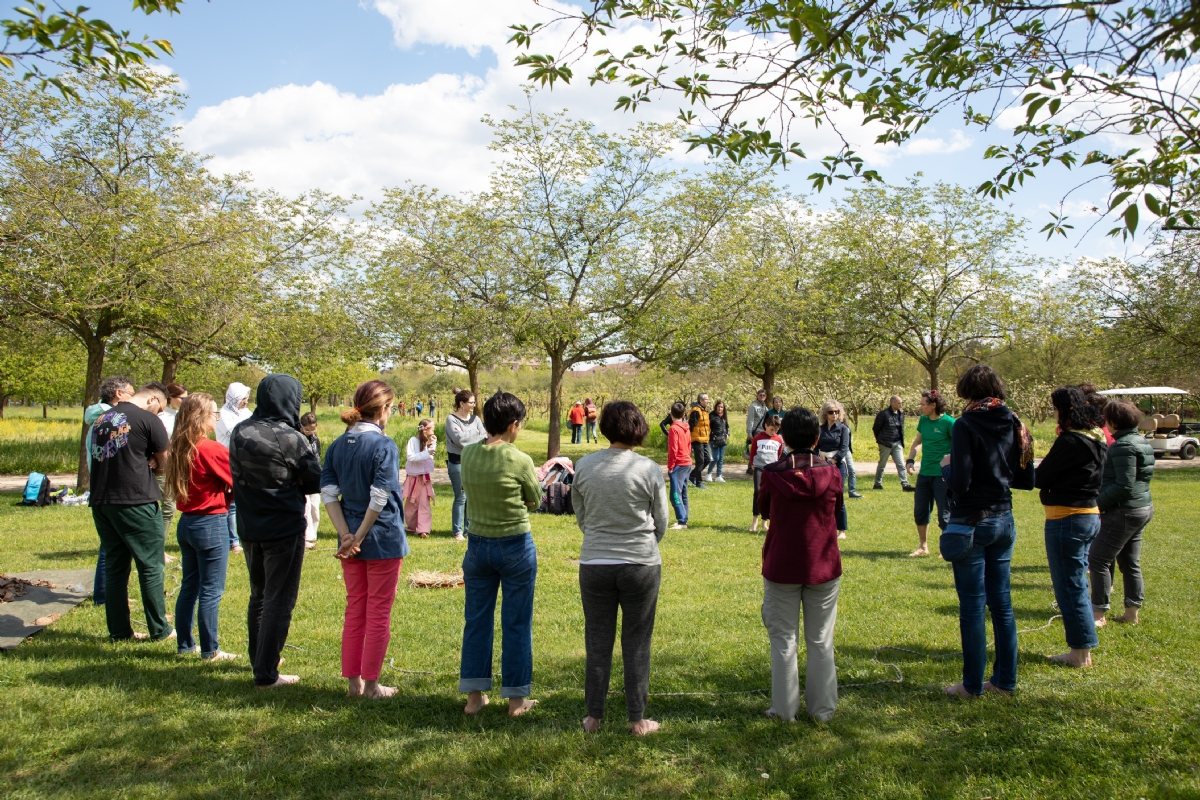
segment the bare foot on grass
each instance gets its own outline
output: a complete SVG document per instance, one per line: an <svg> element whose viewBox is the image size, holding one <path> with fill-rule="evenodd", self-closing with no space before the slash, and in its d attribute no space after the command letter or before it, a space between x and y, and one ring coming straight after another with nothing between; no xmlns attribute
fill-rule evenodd
<svg viewBox="0 0 1200 800"><path fill-rule="evenodd" d="M149 638L149 634L144 632L134 631L132 635L132 639L137 641L148 640Z"/></svg>
<svg viewBox="0 0 1200 800"><path fill-rule="evenodd" d="M1117 617L1112 621L1133 625L1139 624L1139 609L1136 607L1126 608L1124 615L1120 617Z"/></svg>
<svg viewBox="0 0 1200 800"><path fill-rule="evenodd" d="M538 705L539 701L526 698L509 698L509 704L508 715L514 717L521 716L533 708Z"/></svg>
<svg viewBox="0 0 1200 800"><path fill-rule="evenodd" d="M1074 668L1088 668L1092 666L1092 660L1090 656L1090 650L1073 648L1067 653L1047 657L1050 661Z"/></svg>
<svg viewBox="0 0 1200 800"><path fill-rule="evenodd" d="M1012 691L1002 689L996 686L989 681L985 681L983 684L984 691L1007 697L1012 697Z"/></svg>
<svg viewBox="0 0 1200 800"><path fill-rule="evenodd" d="M962 699L967 700L977 699L977 696L969 692L961 682L951 686L944 687L943 692L948 695Z"/></svg>
<svg viewBox="0 0 1200 800"><path fill-rule="evenodd" d="M930 554L929 550L927 546L921 546L909 554L909 557L920 557L927 556Z"/></svg>
<svg viewBox="0 0 1200 800"><path fill-rule="evenodd" d="M468 700L463 712L468 715L476 715L484 706L488 705L490 701L487 695L480 692L470 692L468 695Z"/></svg>
<svg viewBox="0 0 1200 800"><path fill-rule="evenodd" d="M363 692L363 696L368 699L375 700L379 700L391 698L398 690L394 687L385 686L380 684L376 681L367 681Z"/></svg>
<svg viewBox="0 0 1200 800"><path fill-rule="evenodd" d="M291 675L279 674L275 682L271 684L256 686L256 688L261 690L277 688L298 683L301 678L297 675Z"/></svg>
<svg viewBox="0 0 1200 800"><path fill-rule="evenodd" d="M839 532L838 537L836 537L840 540L844 540L847 539L847 535L845 531L841 531L843 532Z"/></svg>
<svg viewBox="0 0 1200 800"><path fill-rule="evenodd" d="M594 733L598 731L601 725L601 720L588 716L583 719L582 726L585 733Z"/></svg>
<svg viewBox="0 0 1200 800"><path fill-rule="evenodd" d="M1107 625L1106 613L1102 611L1096 611L1094 614L1094 624L1097 629L1104 627Z"/></svg>
<svg viewBox="0 0 1200 800"><path fill-rule="evenodd" d="M631 733L635 736L644 736L659 730L660 726L658 722L652 719L643 719L632 724L631 729Z"/></svg>
<svg viewBox="0 0 1200 800"><path fill-rule="evenodd" d="M364 687L364 683L361 677L353 677L348 679L348 684L347 697L359 697L363 695Z"/></svg>

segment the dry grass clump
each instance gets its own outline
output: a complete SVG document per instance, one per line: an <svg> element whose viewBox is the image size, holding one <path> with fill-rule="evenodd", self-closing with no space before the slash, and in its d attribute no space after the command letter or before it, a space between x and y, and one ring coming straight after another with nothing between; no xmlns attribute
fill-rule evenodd
<svg viewBox="0 0 1200 800"><path fill-rule="evenodd" d="M411 588L453 588L465 585L462 572L446 573L424 570L417 570L409 574L408 581Z"/></svg>

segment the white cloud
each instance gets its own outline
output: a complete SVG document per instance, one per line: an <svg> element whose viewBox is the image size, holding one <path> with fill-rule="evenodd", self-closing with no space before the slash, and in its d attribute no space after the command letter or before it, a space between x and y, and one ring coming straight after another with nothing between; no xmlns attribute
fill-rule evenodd
<svg viewBox="0 0 1200 800"><path fill-rule="evenodd" d="M908 156L943 155L959 152L968 149L974 141L959 130L954 130L949 142L940 137L934 138L923 137L913 138L902 147L903 154Z"/></svg>

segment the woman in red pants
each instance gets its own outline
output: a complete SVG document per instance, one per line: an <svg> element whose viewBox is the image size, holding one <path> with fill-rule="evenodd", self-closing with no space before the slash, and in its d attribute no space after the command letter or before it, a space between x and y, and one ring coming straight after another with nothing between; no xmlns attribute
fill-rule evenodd
<svg viewBox="0 0 1200 800"><path fill-rule="evenodd" d="M342 640L342 675L349 680L348 695L380 699L392 696L396 688L379 685L380 672L390 637L391 612L402 562L409 549L404 530L399 469L399 451L394 441L384 433L394 398L393 390L385 383L375 380L359 385L354 397L354 407L340 416L350 428L327 448L321 479L322 500L339 536L338 558L342 560L347 603Z"/></svg>

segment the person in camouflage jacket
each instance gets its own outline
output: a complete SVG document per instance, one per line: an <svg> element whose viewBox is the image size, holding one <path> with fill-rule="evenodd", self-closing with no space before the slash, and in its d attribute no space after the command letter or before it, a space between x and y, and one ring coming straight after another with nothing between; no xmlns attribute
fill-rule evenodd
<svg viewBox="0 0 1200 800"><path fill-rule="evenodd" d="M249 647L256 687L269 688L298 682L299 676L278 674L279 658L287 637L298 592L304 549L306 495L319 493L320 463L300 429L301 384L290 375L274 374L266 376L257 386L256 407L251 417L236 427L230 437L230 463L238 512L237 526L248 568L251 587L248 614Z"/></svg>

